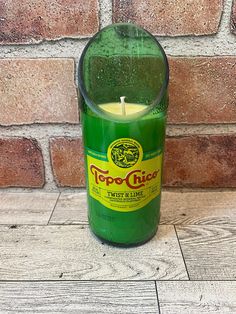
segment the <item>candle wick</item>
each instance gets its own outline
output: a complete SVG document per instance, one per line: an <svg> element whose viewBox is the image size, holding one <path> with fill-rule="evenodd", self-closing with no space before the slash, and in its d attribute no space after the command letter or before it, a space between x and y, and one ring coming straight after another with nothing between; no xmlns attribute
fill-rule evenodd
<svg viewBox="0 0 236 314"><path fill-rule="evenodd" d="M125 100L126 96L121 96L120 99L121 103L122 115L126 116L126 115Z"/></svg>

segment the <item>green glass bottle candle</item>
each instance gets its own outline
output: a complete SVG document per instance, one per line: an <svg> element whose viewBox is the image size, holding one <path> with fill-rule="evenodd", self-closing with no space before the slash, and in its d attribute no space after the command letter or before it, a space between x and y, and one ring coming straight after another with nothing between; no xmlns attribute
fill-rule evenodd
<svg viewBox="0 0 236 314"><path fill-rule="evenodd" d="M151 34L139 27L127 24L114 24L103 29L90 40L82 54L79 66L79 85L82 96L81 103L81 112L85 157L86 179L88 202L88 211L90 228L98 237L113 244L127 246L140 244L145 242L156 234L160 216L161 184L167 107L168 101L167 87L168 83L168 64L165 53L159 43Z"/></svg>

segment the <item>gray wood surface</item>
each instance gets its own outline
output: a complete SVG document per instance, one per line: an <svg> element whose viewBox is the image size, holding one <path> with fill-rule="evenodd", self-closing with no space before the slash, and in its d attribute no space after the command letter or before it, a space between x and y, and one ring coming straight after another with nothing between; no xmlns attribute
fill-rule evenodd
<svg viewBox="0 0 236 314"><path fill-rule="evenodd" d="M88 224L87 213L87 204L86 191L81 191L83 192L75 193L62 193L60 196L55 209L52 216L50 220L50 224Z"/></svg>
<svg viewBox="0 0 236 314"><path fill-rule="evenodd" d="M144 245L139 247L126 249L122 248L116 248L103 244L92 235L87 226L80 226L20 226L16 228L11 228L4 226L0 226L0 280L39 280L43 279L52 280L56 279L105 280L117 280L122 279L126 280L130 279L134 280L155 279L188 279L176 236L173 226L160 226L158 233L153 239Z"/></svg>
<svg viewBox="0 0 236 314"><path fill-rule="evenodd" d="M210 313L219 314L236 314L236 282L217 282L213 281L209 282L189 282L185 281L177 282L157 282L157 287L160 306L161 314L212 314Z"/></svg>
<svg viewBox="0 0 236 314"><path fill-rule="evenodd" d="M190 279L195 280L236 280L236 227L228 225L217 226L206 225L208 226L180 226L179 224L176 228L182 250L187 267Z"/></svg>
<svg viewBox="0 0 236 314"><path fill-rule="evenodd" d="M236 224L236 192L175 192L163 191L162 195L161 214L161 224L183 224L187 225L192 224ZM51 224L87 224L87 209L86 192L81 192L77 193L62 193L57 204L50 221Z"/></svg>
<svg viewBox="0 0 236 314"><path fill-rule="evenodd" d="M32 192L30 193L18 193L0 192L0 224L47 224L53 209L55 205L59 195L59 193Z"/></svg>
<svg viewBox="0 0 236 314"><path fill-rule="evenodd" d="M137 313L158 314L158 309L157 300L154 282L78 282L18 282L0 283L0 313L67 313L84 314L89 313L93 314L106 313L112 314L125 313Z"/></svg>
<svg viewBox="0 0 236 314"><path fill-rule="evenodd" d="M236 224L236 192L205 192L183 192L185 193L177 192L171 192L165 191L162 196L161 217L161 223L166 224L186 224L184 225L193 224Z"/></svg>

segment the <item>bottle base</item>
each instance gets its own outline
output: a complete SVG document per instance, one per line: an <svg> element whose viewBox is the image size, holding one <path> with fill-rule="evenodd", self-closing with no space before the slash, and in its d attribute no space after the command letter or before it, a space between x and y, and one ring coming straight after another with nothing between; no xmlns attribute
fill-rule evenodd
<svg viewBox="0 0 236 314"><path fill-rule="evenodd" d="M121 243L108 240L97 234L90 228L91 233L95 236L95 238L99 240L103 244L105 243L110 246L124 248L128 248L137 247L143 245L148 242L156 235L158 228L156 229L154 233L150 234L152 235L147 238L147 239L133 243Z"/></svg>

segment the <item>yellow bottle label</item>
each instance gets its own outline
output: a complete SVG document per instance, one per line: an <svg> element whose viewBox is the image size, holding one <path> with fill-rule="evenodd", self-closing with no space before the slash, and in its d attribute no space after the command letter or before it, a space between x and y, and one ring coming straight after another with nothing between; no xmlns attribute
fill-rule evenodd
<svg viewBox="0 0 236 314"><path fill-rule="evenodd" d="M160 194L161 182L161 176L162 154L161 150L149 152L143 152L142 146L135 140L128 138L121 138L111 143L106 154L94 151L88 148L86 149L87 157L89 195L105 206L113 210L124 212L134 211L143 207Z"/></svg>

